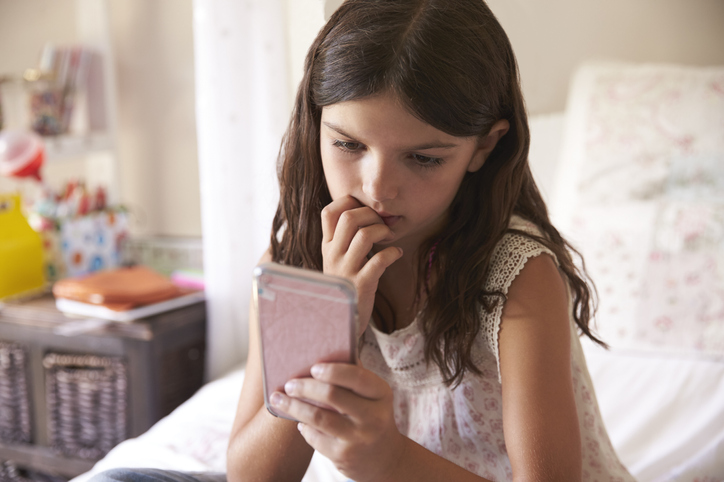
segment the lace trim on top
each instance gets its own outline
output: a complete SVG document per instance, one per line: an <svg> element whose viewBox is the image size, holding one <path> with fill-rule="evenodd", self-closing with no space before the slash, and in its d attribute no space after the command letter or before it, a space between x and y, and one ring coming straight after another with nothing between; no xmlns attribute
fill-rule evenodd
<svg viewBox="0 0 724 482"><path fill-rule="evenodd" d="M485 289L492 292L499 291L506 295L514 279L519 275L528 259L533 258L545 253L550 255L558 266L558 260L552 251L538 242L521 234L509 233L503 237L494 250L491 261L491 270L485 285ZM492 312L488 313L481 307L480 311L482 323L482 334L495 357L498 371L498 380L501 381L499 352L499 333L504 303L498 302ZM509 225L510 229L516 229L537 236L543 235L537 226L517 216L513 216Z"/></svg>

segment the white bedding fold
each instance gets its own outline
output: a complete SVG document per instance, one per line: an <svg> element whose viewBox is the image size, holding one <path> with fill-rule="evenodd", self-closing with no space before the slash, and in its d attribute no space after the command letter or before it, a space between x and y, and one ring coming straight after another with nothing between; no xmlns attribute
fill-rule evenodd
<svg viewBox="0 0 724 482"><path fill-rule="evenodd" d="M640 481L695 480L696 476L715 477L707 480L724 480L724 400L724 362L659 354L608 352L586 342L585 347L587 360L604 420L612 441L622 461Z"/></svg>

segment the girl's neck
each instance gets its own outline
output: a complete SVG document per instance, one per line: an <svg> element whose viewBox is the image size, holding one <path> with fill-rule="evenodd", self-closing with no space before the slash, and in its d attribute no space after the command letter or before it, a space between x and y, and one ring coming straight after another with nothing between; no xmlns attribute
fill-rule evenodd
<svg viewBox="0 0 724 482"><path fill-rule="evenodd" d="M426 301L424 292L418 293L420 285L418 277L424 276L425 272L421 273L418 265L419 257L417 252L405 252L404 256L388 267L380 279L378 287L378 296L375 304L377 315L382 317L386 323L375 322L377 327L389 332L407 327L415 320L419 311Z"/></svg>

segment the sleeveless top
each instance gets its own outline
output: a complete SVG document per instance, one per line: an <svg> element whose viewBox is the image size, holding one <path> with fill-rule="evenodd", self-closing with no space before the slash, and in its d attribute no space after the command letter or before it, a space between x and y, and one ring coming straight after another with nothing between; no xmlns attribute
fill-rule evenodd
<svg viewBox="0 0 724 482"><path fill-rule="evenodd" d="M438 367L435 363L426 364L424 357L424 337L416 320L406 327L389 334L379 331L371 322L364 333L360 358L362 365L388 382L394 392L394 412L396 424L401 433L429 450L478 475L496 481L512 481L512 471L504 440L498 342L503 303L499 303L491 313L480 310L481 328L473 349L473 359L482 375L466 373L461 384L453 389L445 385ZM569 318L571 334L571 372L581 437L583 480L594 482L626 482L634 480L615 453L603 424L578 336L578 330L572 315L572 302L569 300ZM544 246L528 237L507 232L495 248L491 263L492 269L485 286L486 290L507 293L512 282L521 271L527 260L545 253L551 256L558 265L555 255ZM538 227L514 215L509 227L540 236Z"/></svg>

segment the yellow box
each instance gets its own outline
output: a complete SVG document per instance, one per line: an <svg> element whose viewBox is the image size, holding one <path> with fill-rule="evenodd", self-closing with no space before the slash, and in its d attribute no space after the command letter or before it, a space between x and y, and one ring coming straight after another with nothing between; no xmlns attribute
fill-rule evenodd
<svg viewBox="0 0 724 482"><path fill-rule="evenodd" d="M30 226L21 211L21 199L19 195L0 195L0 298L6 297L44 288L45 282L43 275L43 252L41 238Z"/></svg>

